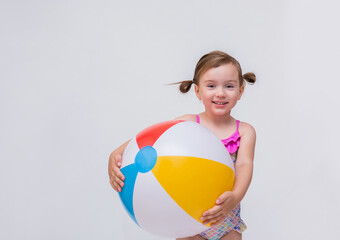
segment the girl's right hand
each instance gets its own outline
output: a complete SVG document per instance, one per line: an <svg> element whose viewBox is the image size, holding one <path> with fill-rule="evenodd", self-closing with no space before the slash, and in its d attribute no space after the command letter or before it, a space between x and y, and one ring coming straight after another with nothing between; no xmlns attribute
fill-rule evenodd
<svg viewBox="0 0 340 240"><path fill-rule="evenodd" d="M109 161L108 171L110 179L110 183L112 187L115 191L120 192L124 184L125 177L124 176L120 170L120 168L122 164L122 153L115 151L114 151L110 154Z"/></svg>

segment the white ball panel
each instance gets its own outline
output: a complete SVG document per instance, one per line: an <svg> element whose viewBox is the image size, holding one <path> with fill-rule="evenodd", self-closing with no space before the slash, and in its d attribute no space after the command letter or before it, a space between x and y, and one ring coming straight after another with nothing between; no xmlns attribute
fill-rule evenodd
<svg viewBox="0 0 340 240"><path fill-rule="evenodd" d="M133 197L133 206L136 219L139 225L145 230L157 235L171 238L192 236L208 229L208 228L194 219L181 208L176 203L166 192L159 183L151 171L145 174L139 173L136 180Z"/></svg>
<svg viewBox="0 0 340 240"><path fill-rule="evenodd" d="M234 170L234 166L230 155L224 145L218 137L208 129L201 125L197 123L190 121L187 121L176 124L163 133L157 141L155 142L154 147L156 149L158 156L187 156L211 159L212 160L222 163L228 166Z"/></svg>
<svg viewBox="0 0 340 240"><path fill-rule="evenodd" d="M136 139L137 138L133 138L129 143L126 148L123 154L122 159L122 164L121 168L122 168L135 162L135 157L139 151L140 150L137 144Z"/></svg>

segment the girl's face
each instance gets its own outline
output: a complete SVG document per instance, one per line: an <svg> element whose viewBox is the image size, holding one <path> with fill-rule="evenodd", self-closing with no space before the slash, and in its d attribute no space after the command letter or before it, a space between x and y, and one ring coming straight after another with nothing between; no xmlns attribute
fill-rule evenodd
<svg viewBox="0 0 340 240"><path fill-rule="evenodd" d="M244 90L244 85L240 86L239 84L238 73L237 68L231 64L225 64L215 68L211 68L200 77L199 82L199 86L195 85L195 90L196 96L203 102L206 111L214 115L223 115L230 114L231 110L236 104L241 97Z"/></svg>

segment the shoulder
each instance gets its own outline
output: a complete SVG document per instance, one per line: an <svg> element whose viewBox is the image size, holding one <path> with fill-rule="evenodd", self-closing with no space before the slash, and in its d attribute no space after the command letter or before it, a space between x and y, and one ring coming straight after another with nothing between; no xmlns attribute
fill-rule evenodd
<svg viewBox="0 0 340 240"><path fill-rule="evenodd" d="M245 122L241 122L241 120L239 126L239 131L242 139L242 137L246 137L249 138L247 137L253 138L255 139L256 137L256 133L255 128L250 124Z"/></svg>
<svg viewBox="0 0 340 240"><path fill-rule="evenodd" d="M254 153L256 142L256 133L254 127L248 123L242 122L240 122L240 125L239 130L241 138L240 139L240 145L238 154L238 158L239 164L244 162L246 161L242 161L247 159L252 161L254 157ZM239 161L239 159L243 159L244 160Z"/></svg>
<svg viewBox="0 0 340 240"><path fill-rule="evenodd" d="M174 119L175 120L181 120L192 121L196 122L196 115L194 114L186 114L181 116L180 116Z"/></svg>

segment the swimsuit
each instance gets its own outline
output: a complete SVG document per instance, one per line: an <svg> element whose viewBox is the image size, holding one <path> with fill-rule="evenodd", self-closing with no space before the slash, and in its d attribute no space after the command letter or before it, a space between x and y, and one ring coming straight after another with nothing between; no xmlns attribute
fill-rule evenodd
<svg viewBox="0 0 340 240"><path fill-rule="evenodd" d="M224 220L223 222L216 226L212 227L205 231L199 234L205 239L213 240L217 240L221 238L232 230L236 231L241 233L247 229L246 225L240 217L240 204L238 204L232 211ZM235 164L237 155L237 151L239 147L240 141L240 135L238 130L240 121L237 119L236 124L237 129L229 138L221 140L227 149L230 154L234 164ZM197 123L200 123L199 115L196 115Z"/></svg>

